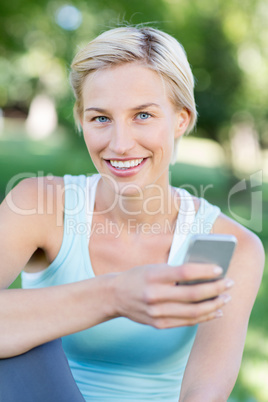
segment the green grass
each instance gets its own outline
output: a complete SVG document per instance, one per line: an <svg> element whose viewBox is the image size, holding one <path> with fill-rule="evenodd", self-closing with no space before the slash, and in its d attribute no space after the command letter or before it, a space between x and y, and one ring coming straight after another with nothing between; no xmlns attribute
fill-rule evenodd
<svg viewBox="0 0 268 402"><path fill-rule="evenodd" d="M4 197L7 184L15 175L22 175L26 172L33 175L42 174L52 174L61 176L67 173L72 174L87 174L96 171L84 147L72 146L58 146L54 148L47 143L43 144L23 141L11 141L0 144L0 199ZM237 382L230 398L230 402L268 402L268 328L267 311L268 279L268 265L266 261L266 267L258 296L251 315L242 364ZM171 169L171 180L173 185L182 186L199 196L203 195L211 202L220 206L225 213L229 214L227 198L229 189L240 180L232 176L228 169L220 168L215 169L181 164L176 164ZM264 202L263 219L263 227L261 232L257 233L263 242L266 250L268 249L268 184L264 184L261 188ZM235 197L232 206L232 211L240 214L241 218L248 219L250 208L250 194L243 193ZM12 285L13 288L20 287L20 277L18 277Z"/></svg>

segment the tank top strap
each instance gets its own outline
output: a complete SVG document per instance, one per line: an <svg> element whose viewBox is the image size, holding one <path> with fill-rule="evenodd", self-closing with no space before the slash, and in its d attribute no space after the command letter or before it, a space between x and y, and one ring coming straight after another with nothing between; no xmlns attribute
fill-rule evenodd
<svg viewBox="0 0 268 402"><path fill-rule="evenodd" d="M180 199L180 205L178 214L172 243L169 256L168 263L172 265L172 261L185 241L189 233L195 218L196 213L193 198L190 193L183 189L177 188L175 190L179 193Z"/></svg>
<svg viewBox="0 0 268 402"><path fill-rule="evenodd" d="M196 223L199 228L197 233L208 234L210 233L215 222L215 221L221 212L220 208L217 206L211 204L206 200L204 198L200 198L200 205L195 217L195 221Z"/></svg>
<svg viewBox="0 0 268 402"><path fill-rule="evenodd" d="M82 236L75 236L82 230L84 230L85 222L86 188L85 190L86 177L82 175L78 176L64 175L64 226L62 243L59 252L56 257L48 267L44 270L33 274L22 271L21 275L22 281L22 287L26 288L35 286L38 287L44 283L49 283L60 269L69 257L77 252L77 246L80 250L79 241Z"/></svg>
<svg viewBox="0 0 268 402"><path fill-rule="evenodd" d="M193 197L189 192L184 189L178 189L177 190L180 196L181 201L175 230L172 244L168 261L169 265L178 265L182 264L191 237L196 234L209 234L211 231L216 220L220 213L220 208L211 204L203 198L200 198L200 204L196 213Z"/></svg>
<svg viewBox="0 0 268 402"><path fill-rule="evenodd" d="M90 235L91 235L93 212L94 213L95 200L97 185L102 175L98 174L94 174L86 179L86 192L87 196L86 201L86 209L85 211L86 215L87 229L88 227L87 234L87 244L89 241Z"/></svg>
<svg viewBox="0 0 268 402"><path fill-rule="evenodd" d="M64 178L64 186L65 202L64 209L65 217L72 217L77 218L85 208L87 195L86 192L86 176L82 175L77 176L65 175Z"/></svg>
<svg viewBox="0 0 268 402"><path fill-rule="evenodd" d="M82 234L86 235L87 240L89 240L91 230L92 218L94 210L96 188L100 177L99 173L94 175L87 177L83 175L77 176L72 176L68 175L64 176L65 186L65 227L66 229L73 224L77 225L76 233Z"/></svg>

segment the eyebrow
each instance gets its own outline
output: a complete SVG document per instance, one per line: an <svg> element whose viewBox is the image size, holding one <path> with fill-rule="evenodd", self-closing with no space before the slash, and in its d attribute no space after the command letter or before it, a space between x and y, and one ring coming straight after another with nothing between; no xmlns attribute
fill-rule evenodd
<svg viewBox="0 0 268 402"><path fill-rule="evenodd" d="M87 108L86 107L85 112L90 111L96 111L102 113L106 113L108 112L104 109L95 107L89 107L91 108Z"/></svg>
<svg viewBox="0 0 268 402"><path fill-rule="evenodd" d="M130 110L135 111L148 108L149 107L154 106L160 108L160 105L159 105L155 103L144 103L146 104L139 105L135 107L130 109ZM85 108L85 112L90 111L95 111L101 113L107 113L109 112L105 109L100 108L96 107Z"/></svg>

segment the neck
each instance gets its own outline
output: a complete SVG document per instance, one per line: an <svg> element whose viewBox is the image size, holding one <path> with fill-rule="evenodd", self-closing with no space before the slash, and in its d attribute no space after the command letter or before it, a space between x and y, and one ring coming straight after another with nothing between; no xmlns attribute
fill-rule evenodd
<svg viewBox="0 0 268 402"><path fill-rule="evenodd" d="M177 216L179 208L179 197L176 191L169 185L168 181L163 185L151 185L146 188L139 191L134 194L125 195L116 193L101 179L97 190L96 199L96 212L103 214L107 220L111 221L122 227L129 227L130 221L134 232L134 228L141 225L147 225L148 228L156 224L162 228L166 225L167 221L173 223Z"/></svg>

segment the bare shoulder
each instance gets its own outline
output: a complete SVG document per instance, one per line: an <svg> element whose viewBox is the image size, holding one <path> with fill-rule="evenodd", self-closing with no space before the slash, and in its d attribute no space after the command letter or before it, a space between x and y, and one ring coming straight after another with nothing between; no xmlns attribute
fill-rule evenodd
<svg viewBox="0 0 268 402"><path fill-rule="evenodd" d="M237 237L238 243L239 250L243 250L247 254L253 253L256 257L258 255L260 259L264 259L264 251L262 243L258 236L254 233L222 213L217 219L213 227L213 232L216 233L228 234L232 234Z"/></svg>
<svg viewBox="0 0 268 402"><path fill-rule="evenodd" d="M63 177L47 176L39 177L27 178L19 182L7 195L4 201L8 207L14 210L18 210L19 209L24 210L36 209L36 211L41 208L41 204L42 205L46 206L47 202L50 202L57 192L63 191L64 187ZM50 195L51 199L48 199ZM30 215L30 212L27 213Z"/></svg>
<svg viewBox="0 0 268 402"><path fill-rule="evenodd" d="M53 252L51 243L55 249L54 254L61 243L63 228L64 192L64 186L63 179L59 177L40 177L38 178L30 178L23 180L9 192L0 206L0 245L1 257L0 268L2 275L4 285L9 284L23 268L37 248L41 248L46 252ZM8 272L5 267L9 267Z"/></svg>
<svg viewBox="0 0 268 402"><path fill-rule="evenodd" d="M40 222L44 223L47 219L50 220L58 214L58 219L62 214L64 203L64 185L62 177L57 177L47 176L49 177L28 178L23 180L16 185L7 195L1 206L2 213L5 219L16 219L17 222L30 223Z"/></svg>
<svg viewBox="0 0 268 402"><path fill-rule="evenodd" d="M240 277L241 271L243 271L243 278L250 280L258 286L261 280L264 266L265 255L262 243L258 236L232 219L223 214L220 214L213 227L213 233L226 234L233 234L237 239L237 246L230 269L233 275L237 273Z"/></svg>

